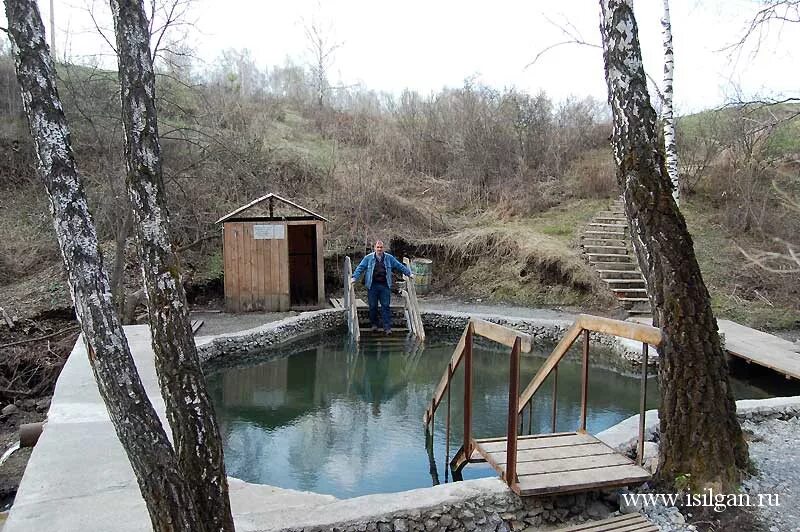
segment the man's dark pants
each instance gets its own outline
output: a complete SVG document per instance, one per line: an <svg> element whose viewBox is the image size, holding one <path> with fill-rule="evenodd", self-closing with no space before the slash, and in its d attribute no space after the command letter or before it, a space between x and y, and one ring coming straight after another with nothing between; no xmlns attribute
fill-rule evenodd
<svg viewBox="0 0 800 532"><path fill-rule="evenodd" d="M380 303L383 322L383 327L385 331L391 330L391 311L390 307L391 299L391 292L387 284L379 283L373 283L368 291L369 316L370 322L373 326L378 327L377 312L378 301Z"/></svg>

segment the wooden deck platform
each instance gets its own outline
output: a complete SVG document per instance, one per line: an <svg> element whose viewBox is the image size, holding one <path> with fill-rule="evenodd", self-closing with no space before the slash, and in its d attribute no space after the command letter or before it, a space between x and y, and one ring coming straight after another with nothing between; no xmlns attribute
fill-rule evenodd
<svg viewBox="0 0 800 532"><path fill-rule="evenodd" d="M588 522L565 528L558 529L553 532L658 532L659 528L638 513L634 513L597 521Z"/></svg>
<svg viewBox="0 0 800 532"><path fill-rule="evenodd" d="M800 346L796 344L773 335L750 328L728 320L718 320L718 325L721 333L725 334L725 348L732 355L779 372L788 377L800 379Z"/></svg>
<svg viewBox="0 0 800 532"><path fill-rule="evenodd" d="M788 378L800 379L800 345L783 339L771 334L756 330L729 320L717 319L720 334L724 334L725 340L725 348L730 355L764 367L769 368L784 375ZM652 319L648 317L630 318L628 320L651 325Z"/></svg>
<svg viewBox="0 0 800 532"><path fill-rule="evenodd" d="M522 496L564 493L639 484L650 479L651 474L588 433L559 433L545 435L523 436L518 437L517 466L518 483L515 490ZM469 461L474 462L486 461L503 476L505 472L507 439L503 438L475 440L476 446Z"/></svg>

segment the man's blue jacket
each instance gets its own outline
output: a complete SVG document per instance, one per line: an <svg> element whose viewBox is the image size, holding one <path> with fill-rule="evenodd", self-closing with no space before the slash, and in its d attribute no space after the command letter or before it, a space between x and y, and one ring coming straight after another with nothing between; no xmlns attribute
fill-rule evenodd
<svg viewBox="0 0 800 532"><path fill-rule="evenodd" d="M375 267L376 261L375 253L373 252L365 256L361 261L353 274L352 279L356 280L360 277L362 273L366 272L365 284L368 289L372 286L373 272ZM411 276L412 272L402 263L389 253L384 252L384 264L386 271L387 284L390 289L392 285L392 269L395 267L399 269L407 276Z"/></svg>

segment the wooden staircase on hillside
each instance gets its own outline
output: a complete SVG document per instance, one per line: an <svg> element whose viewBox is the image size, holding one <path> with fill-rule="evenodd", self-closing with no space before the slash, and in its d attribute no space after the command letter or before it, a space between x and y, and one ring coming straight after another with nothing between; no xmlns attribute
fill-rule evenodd
<svg viewBox="0 0 800 532"><path fill-rule="evenodd" d="M624 208L621 200L616 200L608 211L599 212L586 227L581 237L582 254L597 272L621 304L630 315L651 315L651 309L644 278L638 266L636 257L633 252L630 240L630 232L624 212Z"/></svg>

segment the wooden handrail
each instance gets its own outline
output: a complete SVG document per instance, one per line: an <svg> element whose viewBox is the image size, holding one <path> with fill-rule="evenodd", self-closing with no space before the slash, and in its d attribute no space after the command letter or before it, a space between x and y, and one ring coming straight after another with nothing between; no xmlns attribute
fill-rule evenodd
<svg viewBox="0 0 800 532"><path fill-rule="evenodd" d="M474 325L474 333L502 344L508 347L513 347L518 338L520 341L520 347L521 351L527 353L531 351L532 347L532 337L529 335L504 326L487 321L473 318L471 321Z"/></svg>
<svg viewBox="0 0 800 532"><path fill-rule="evenodd" d="M423 419L424 424L427 426L436 409L441 402L443 397L449 386L452 375L458 367L463 357L466 340L468 333L468 325L464 330L454 350L448 367L450 368L441 378L436 388L430 405L424 414Z"/></svg>
<svg viewBox="0 0 800 532"><path fill-rule="evenodd" d="M663 339L661 329L646 325L620 321L596 316L580 314L553 350L544 363L520 396L519 407L520 414L531 399L584 330L608 334L646 343L656 347L660 346Z"/></svg>
<svg viewBox="0 0 800 532"><path fill-rule="evenodd" d="M510 347L514 346L515 340L519 339L521 352L530 352L532 348L532 336L498 324L471 317L455 349L451 358L452 371L455 372L462 359L469 327L471 323L476 334ZM427 426L448 388L450 381L446 372L441 378L435 390L433 398L423 417L423 421Z"/></svg>
<svg viewBox="0 0 800 532"><path fill-rule="evenodd" d="M345 256L343 272L344 274L344 304L347 320L348 330L352 339L356 341L360 341L360 329L357 310L357 301L353 284L351 280L353 272L351 260L349 256Z"/></svg>
<svg viewBox="0 0 800 532"><path fill-rule="evenodd" d="M409 328L413 334L422 340L426 339L417 296L414 280L403 274L403 278L406 284L406 288L403 295L408 314ZM404 263L410 270L410 260L407 258L403 258Z"/></svg>

